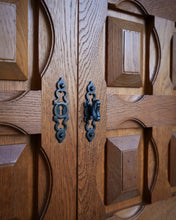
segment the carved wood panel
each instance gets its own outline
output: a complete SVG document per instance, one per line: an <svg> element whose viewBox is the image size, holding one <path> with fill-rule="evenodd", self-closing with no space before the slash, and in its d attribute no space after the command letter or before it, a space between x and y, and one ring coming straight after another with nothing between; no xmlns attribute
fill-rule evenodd
<svg viewBox="0 0 176 220"><path fill-rule="evenodd" d="M91 144L84 142L82 137L84 133L78 132L78 138L79 142L78 151L78 201L78 216L80 220L84 215L89 219L119 218L126 219L138 218L145 208L144 204L148 204L171 197L174 194L175 188L170 186L169 181L169 171L168 167L169 155L169 144L173 129L176 124L176 101L172 83L170 79L171 69L171 59L173 55L171 44L171 40L175 31L175 27L174 22L149 15L148 11L139 1L133 0L125 1L113 0L107 5L102 3L91 1L81 4L80 13L79 40L84 39L84 32L89 33L90 44L86 41L80 45L80 57L79 78L81 76L79 94L79 100L83 100L83 92L87 82L82 76L85 71L89 81L95 79L96 90L101 80L101 85L99 89L103 95L106 95L106 102L102 102L101 110L100 114L104 115L104 107L107 112L106 132L101 128L101 135L104 134L101 140L101 146L96 138ZM93 9L93 15L94 25L91 26L90 19L88 15L91 8L97 7L106 9L106 21L102 24L105 14L98 14ZM132 141L128 138L139 134L140 130L140 144L133 149ZM78 120L82 129L83 123L81 120L82 117L80 108ZM123 138L125 139L128 150L123 149ZM132 206L136 206L123 212L117 211ZM84 15L83 10L87 5L89 5L89 8ZM91 204L88 202L92 197L96 201ZM105 72L104 76L101 72L96 73L98 69ZM105 79L107 86L103 91ZM89 32L89 26L94 30ZM94 58L90 58L92 54ZM99 131L96 130L99 136ZM106 137L106 142L103 138Z"/></svg>
<svg viewBox="0 0 176 220"><path fill-rule="evenodd" d="M167 20L149 16L145 8L137 1L110 1L107 21L106 48L106 54L107 58L106 63L106 78L108 87L107 90L107 124L108 134L113 138L117 138L115 130L124 129L128 130L125 137L127 138L131 129L137 129L138 126L135 123L141 124L144 129L144 134L143 138L144 146L143 152L144 158L143 182L142 201L140 208L133 208L134 212L130 209L131 214L131 218L137 216L141 211L144 203L149 203L164 199L174 195L175 189L169 185L169 177L170 179L170 184L173 184L174 168L173 157L170 152L174 152L172 131L176 123L176 111L174 91L172 84L174 84L174 63L173 59L174 53L174 33L175 31L174 22L168 21ZM127 46L133 52L127 56L118 54L125 51L124 48L125 43L119 38L124 36L119 28L119 19L125 20L124 25L129 21L141 22L142 18L144 23L143 33L144 35L143 40L144 50L141 56L138 55L139 48L141 48L142 43L134 33L130 33ZM105 197L112 195L117 199L117 191L121 189L119 182L115 176L119 171L115 169L117 161L120 163L118 167L121 167L121 173L124 170L118 158L118 154L114 152L110 154L106 150L106 166L115 168L113 174L113 169L107 168L106 179L105 183L110 191L106 191ZM118 81L119 68L125 64L128 68L130 65L135 74L143 61L143 75L141 88L134 88L138 86L130 85L127 79L123 78L123 86L117 83ZM111 198L111 205L106 207L108 217L112 216L113 210L123 207L123 203L115 202ZM139 200L131 202L124 195L124 199L128 200L127 205L140 203ZM161 25L167 25L166 30L167 34L163 32ZM109 82L108 79L113 79L114 84ZM134 37L137 42L134 49ZM128 65L124 61L128 56ZM137 157L133 156L134 164ZM146 106L147 100L150 100L148 106ZM109 187L111 186L118 186L114 189ZM140 60L143 54L144 60ZM122 102L126 109L121 106ZM114 162L114 167L110 164ZM172 85L170 80L171 73ZM116 155L117 160L113 159ZM134 109L135 105L139 106ZM172 104L168 104L171 100ZM109 136L107 139L109 144ZM128 213L127 209L124 213ZM112 78L113 74L116 77ZM118 211L115 215L118 216ZM165 138L163 135L165 131Z"/></svg>
<svg viewBox="0 0 176 220"><path fill-rule="evenodd" d="M132 87L142 87L143 81L144 70L143 66L144 59L143 61L143 56L145 47L144 24L129 21L117 18L112 17L108 17L107 24L107 80L108 86Z"/></svg>
<svg viewBox="0 0 176 220"><path fill-rule="evenodd" d="M138 134L135 134L133 135L125 135L107 138L106 155L106 179L107 177L106 184L106 196L105 201L107 205L115 202L122 201L128 198L132 198L140 195L141 190L141 183L143 176L143 165L141 160L143 149L143 145L140 140L142 135Z"/></svg>
<svg viewBox="0 0 176 220"><path fill-rule="evenodd" d="M157 205L147 207L149 203L168 198L176 194L175 179L175 146L176 104L174 87L175 83L175 66L174 62L175 52L175 26L174 22L159 18L150 16L145 8L136 0L125 1L111 0L108 5L106 0L91 0L79 1L79 8L77 1L42 0L39 8L38 1L30 1L0 0L1 37L0 48L0 66L3 71L0 75L0 85L0 148L0 182L2 194L0 218L24 219L116 219L151 218L150 210L154 213ZM55 137L52 102L55 98L56 81L63 76L68 88L69 116L67 135L61 146ZM90 80L96 85L97 98L101 100L101 121L97 124L96 135L92 143L88 143L85 134L83 118L83 103L85 99L86 87Z"/></svg>
<svg viewBox="0 0 176 220"><path fill-rule="evenodd" d="M26 80L28 77L28 0L12 1L4 0L0 0L0 23L1 21L0 28L0 79L11 80Z"/></svg>
<svg viewBox="0 0 176 220"><path fill-rule="evenodd" d="M3 199L0 200L1 204L0 218L17 219L75 219L76 213L76 135L77 133L75 112L77 107L77 1L34 1L0 0L0 42L0 110L0 142L2 158L0 158L2 166L0 172L1 188ZM60 77L63 77L67 86L68 96L70 104L69 109L69 114L70 120L68 124L67 137L61 146L55 137L54 123L53 118L53 107L52 103L55 98L56 83ZM14 167L5 166L7 162L15 157L15 153L18 148L15 144L27 143L19 141L24 139L29 141L24 154L22 153ZM43 135L33 135L41 133ZM23 203L23 209L20 208Z"/></svg>

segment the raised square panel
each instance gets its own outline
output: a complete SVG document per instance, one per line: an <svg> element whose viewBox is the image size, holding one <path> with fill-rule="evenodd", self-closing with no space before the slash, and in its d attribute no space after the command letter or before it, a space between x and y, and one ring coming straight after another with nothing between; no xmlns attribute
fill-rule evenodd
<svg viewBox="0 0 176 220"><path fill-rule="evenodd" d="M0 79L11 80L26 80L28 76L28 0L20 0L16 1L0 0Z"/></svg>
<svg viewBox="0 0 176 220"><path fill-rule="evenodd" d="M14 60L15 59L16 43L16 6L15 4L11 4L0 2L0 17L1 21L0 30L0 56L1 60L4 59L10 60Z"/></svg>
<svg viewBox="0 0 176 220"><path fill-rule="evenodd" d="M125 135L121 136L111 137L107 139L106 158L106 193L105 198L107 206L112 203L118 202L138 196L140 193L139 185L141 185L137 183L141 180L140 168L138 166L138 153L140 142L141 136L142 135L138 134L133 135Z"/></svg>
<svg viewBox="0 0 176 220"><path fill-rule="evenodd" d="M123 73L130 74L130 73L139 74L140 72L140 58L141 44L140 37L141 39L141 34L142 33L128 30L123 30Z"/></svg>
<svg viewBox="0 0 176 220"><path fill-rule="evenodd" d="M106 78L108 86L113 87L125 87L138 88L143 86L142 81L144 73L143 62L143 52L144 28L145 28L143 24L138 23L112 17L108 17L107 22L107 32L106 49L107 47L106 54L107 54L106 59L107 59L106 64Z"/></svg>
<svg viewBox="0 0 176 220"><path fill-rule="evenodd" d="M0 146L0 166L7 166L12 165L16 163L19 157L24 149L26 145L24 144L20 144L18 145L6 145Z"/></svg>
<svg viewBox="0 0 176 220"><path fill-rule="evenodd" d="M123 176L122 192L123 191L127 191L135 189L137 189L137 149L133 150L129 150L125 152L123 152L123 162L122 166L123 172L122 170ZM136 148L138 146L137 144Z"/></svg>

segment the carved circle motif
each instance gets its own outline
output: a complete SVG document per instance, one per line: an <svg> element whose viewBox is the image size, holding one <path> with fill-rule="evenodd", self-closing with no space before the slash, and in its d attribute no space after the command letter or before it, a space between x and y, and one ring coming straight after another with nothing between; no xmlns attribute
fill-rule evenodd
<svg viewBox="0 0 176 220"><path fill-rule="evenodd" d="M54 50L55 42L55 31L53 21L51 15L47 6L44 0L42 0L41 1L40 0L41 6L44 11L44 13L45 13L48 20L51 36L51 41L50 45L49 52L46 62L41 72L41 77L43 77L46 71L47 70L52 58Z"/></svg>
<svg viewBox="0 0 176 220"><path fill-rule="evenodd" d="M51 164L48 157L46 153L42 147L40 147L40 155L41 155L44 162L46 166L48 176L47 174L47 178L48 182L47 187L47 191L46 191L47 193L45 197L45 200L43 201L43 205L40 211L39 218L40 216L40 220L44 219L44 217L47 211L50 201L52 193L53 185L53 176Z"/></svg>

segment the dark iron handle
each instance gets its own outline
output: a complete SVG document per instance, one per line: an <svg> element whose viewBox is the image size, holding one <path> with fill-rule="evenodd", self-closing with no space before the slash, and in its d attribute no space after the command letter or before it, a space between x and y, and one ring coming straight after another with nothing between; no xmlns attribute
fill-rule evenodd
<svg viewBox="0 0 176 220"><path fill-rule="evenodd" d="M84 102L84 120L86 123L85 128L86 132L86 136L89 142L91 142L95 136L95 134L96 126L95 121L100 121L101 118L100 113L100 100L96 100L95 85L91 82L90 81L87 87L86 100L88 101ZM93 95L92 102L91 104L90 102L90 96L92 97ZM89 126L91 122L91 129Z"/></svg>

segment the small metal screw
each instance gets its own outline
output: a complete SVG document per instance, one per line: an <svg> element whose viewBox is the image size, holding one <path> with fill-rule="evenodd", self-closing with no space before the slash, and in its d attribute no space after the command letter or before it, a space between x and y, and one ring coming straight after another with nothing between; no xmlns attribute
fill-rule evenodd
<svg viewBox="0 0 176 220"><path fill-rule="evenodd" d="M92 137L94 136L94 133L92 132L90 132L89 136Z"/></svg>
<svg viewBox="0 0 176 220"><path fill-rule="evenodd" d="M61 139L64 135L64 133L60 133L59 136Z"/></svg>
<svg viewBox="0 0 176 220"><path fill-rule="evenodd" d="M62 89L65 87L64 83L61 83L60 86L61 90Z"/></svg>
<svg viewBox="0 0 176 220"><path fill-rule="evenodd" d="M92 85L90 88L90 91L94 91L94 87Z"/></svg>

